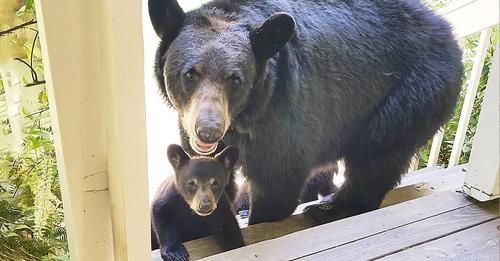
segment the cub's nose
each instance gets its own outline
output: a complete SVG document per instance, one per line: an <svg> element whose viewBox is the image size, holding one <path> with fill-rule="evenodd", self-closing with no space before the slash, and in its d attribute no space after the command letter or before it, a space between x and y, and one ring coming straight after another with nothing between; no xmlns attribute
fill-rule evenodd
<svg viewBox="0 0 500 261"><path fill-rule="evenodd" d="M200 201L199 208L199 212L204 213L209 213L213 210L213 206L211 202L209 201L202 201L201 203Z"/></svg>
<svg viewBox="0 0 500 261"><path fill-rule="evenodd" d="M219 141L223 134L222 128L222 124L217 122L209 122L211 123L206 123L202 125L198 125L196 128L196 133L199 139L204 143L211 144Z"/></svg>

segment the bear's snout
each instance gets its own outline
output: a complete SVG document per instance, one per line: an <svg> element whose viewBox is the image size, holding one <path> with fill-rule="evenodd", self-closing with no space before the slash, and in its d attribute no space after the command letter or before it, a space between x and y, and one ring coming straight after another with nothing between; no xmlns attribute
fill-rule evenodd
<svg viewBox="0 0 500 261"><path fill-rule="evenodd" d="M210 144L218 142L222 137L224 133L224 118L222 112L218 110L210 108L202 108L199 113L195 123L195 129L197 137L202 143Z"/></svg>
<svg viewBox="0 0 500 261"><path fill-rule="evenodd" d="M199 208L198 212L203 214L207 214L212 212L213 210L213 205L211 201L209 200L205 201L205 200L201 202L200 201Z"/></svg>
<svg viewBox="0 0 500 261"><path fill-rule="evenodd" d="M196 127L196 134L199 139L204 143L210 144L213 143L217 142L222 138L223 132L222 123L221 123L217 121L206 121L199 124L197 122Z"/></svg>

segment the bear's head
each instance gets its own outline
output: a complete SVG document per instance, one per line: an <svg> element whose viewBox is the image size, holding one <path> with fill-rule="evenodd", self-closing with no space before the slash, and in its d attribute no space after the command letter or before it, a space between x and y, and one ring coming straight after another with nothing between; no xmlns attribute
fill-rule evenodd
<svg viewBox="0 0 500 261"><path fill-rule="evenodd" d="M217 207L217 205L232 177L235 165L238 160L239 151L236 147L232 146L227 147L213 158L201 157L190 158L179 145L173 144L168 147L167 155L170 162L174 169L175 175L175 182L177 190L193 211L202 216L210 215Z"/></svg>
<svg viewBox="0 0 500 261"><path fill-rule="evenodd" d="M161 40L156 59L156 76L167 102L177 110L181 126L185 131L193 150L202 155L208 155L215 151L219 142L240 114L250 106L258 103L258 96L254 95L256 87L265 80L261 72L268 59L275 55L289 40L295 31L295 20L287 13L276 13L268 17L256 18L240 17L237 11L222 11L213 6L207 5L197 10L186 13L181 9L176 0L149 0L149 12L154 29Z"/></svg>

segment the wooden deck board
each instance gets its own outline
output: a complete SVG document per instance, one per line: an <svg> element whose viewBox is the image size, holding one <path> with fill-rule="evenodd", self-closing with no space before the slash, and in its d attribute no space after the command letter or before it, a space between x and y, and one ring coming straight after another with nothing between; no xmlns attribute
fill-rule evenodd
<svg viewBox="0 0 500 261"><path fill-rule="evenodd" d="M493 261L500 260L499 247L500 220L498 218L488 222L441 238L433 241L428 242L395 254L384 257L380 260L452 260L491 260Z"/></svg>
<svg viewBox="0 0 500 261"><path fill-rule="evenodd" d="M299 259L300 260L369 260L388 255L419 244L440 238L444 235L451 234L492 220L498 217L498 202L488 202L488 203L477 205L469 205L440 215L434 216L403 226L391 229L379 234L371 235L363 239L336 247Z"/></svg>
<svg viewBox="0 0 500 261"><path fill-rule="evenodd" d="M454 192L447 192L445 193L431 195L367 213L297 232L278 238L261 242L238 249L230 251L209 257L203 260L290 260L295 259L316 253L358 240L362 239L374 234L377 234L421 220L467 206L473 203L465 197Z"/></svg>

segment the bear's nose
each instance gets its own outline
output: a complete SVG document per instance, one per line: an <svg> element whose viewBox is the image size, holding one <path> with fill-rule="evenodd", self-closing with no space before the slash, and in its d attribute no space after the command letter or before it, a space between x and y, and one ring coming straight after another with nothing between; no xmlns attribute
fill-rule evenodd
<svg viewBox="0 0 500 261"><path fill-rule="evenodd" d="M214 121L210 122L207 122L203 124L197 125L196 129L196 133L198 137L203 143L207 143L209 144L217 142L222 136L223 135L222 130L222 124L218 122L212 122Z"/></svg>
<svg viewBox="0 0 500 261"><path fill-rule="evenodd" d="M212 211L212 205L211 201L207 201L203 200L205 201L200 202L199 207L199 212L204 213L208 213Z"/></svg>

